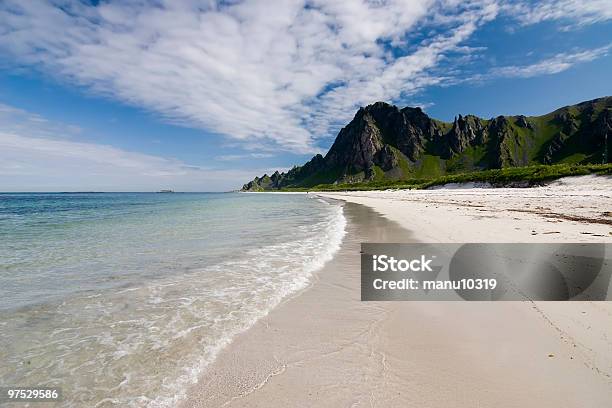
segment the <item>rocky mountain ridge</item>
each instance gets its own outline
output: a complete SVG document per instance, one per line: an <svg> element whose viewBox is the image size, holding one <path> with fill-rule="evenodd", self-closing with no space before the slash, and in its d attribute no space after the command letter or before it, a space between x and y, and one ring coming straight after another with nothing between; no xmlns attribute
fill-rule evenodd
<svg viewBox="0 0 612 408"><path fill-rule="evenodd" d="M612 97L604 97L561 108L543 116L499 116L489 119L483 119L473 115L458 115L451 124L431 118L418 107L399 108L381 101L358 110L351 122L341 129L333 144L325 156L318 154L302 166L296 166L287 172L258 177L243 186L242 191L262 191L293 187L311 187L318 184L349 183L390 179L429 178L447 174L537 164L572 163L609 163L608 145L612 132Z"/></svg>

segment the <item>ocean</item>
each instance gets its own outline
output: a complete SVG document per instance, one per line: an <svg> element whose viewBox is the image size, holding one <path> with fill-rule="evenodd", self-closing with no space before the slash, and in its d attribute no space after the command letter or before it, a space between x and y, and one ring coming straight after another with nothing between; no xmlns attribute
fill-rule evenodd
<svg viewBox="0 0 612 408"><path fill-rule="evenodd" d="M75 407L87 406L168 407L176 404L215 356L237 334L247 329L286 297L306 287L313 273L332 257L341 244L346 224L342 206L302 194L185 193L0 193L0 382L5 386L32 386L61 387L65 398L58 406Z"/></svg>

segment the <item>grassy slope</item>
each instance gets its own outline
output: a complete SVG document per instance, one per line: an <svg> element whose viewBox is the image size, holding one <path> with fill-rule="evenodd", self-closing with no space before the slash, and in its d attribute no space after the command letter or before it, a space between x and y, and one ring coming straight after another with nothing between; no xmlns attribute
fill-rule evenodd
<svg viewBox="0 0 612 408"><path fill-rule="evenodd" d="M593 174L606 175L612 175L612 164L595 165L558 164L556 165L541 165L522 167L511 167L507 168L449 175L433 178L418 178L402 180L382 180L365 183L343 184L322 184L309 188L287 188L282 191L348 191L394 189L421 189L437 185L441 185L449 183L482 182L488 182L496 186L503 186L518 182L524 182L533 185L563 177Z"/></svg>

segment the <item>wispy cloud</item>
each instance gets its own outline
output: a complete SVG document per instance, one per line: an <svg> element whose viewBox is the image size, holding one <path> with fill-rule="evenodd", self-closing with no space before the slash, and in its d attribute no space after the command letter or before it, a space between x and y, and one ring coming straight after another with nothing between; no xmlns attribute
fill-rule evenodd
<svg viewBox="0 0 612 408"><path fill-rule="evenodd" d="M570 53L560 53L528 65L512 65L493 68L486 73L469 76L461 80L464 82L490 80L496 78L528 78L543 75L549 75L559 73L567 70L574 66L582 63L589 62L607 55L612 48L612 44L605 46L587 50L583 50Z"/></svg>
<svg viewBox="0 0 612 408"><path fill-rule="evenodd" d="M254 0L235 2L198 1L165 2L151 1L101 3L97 8L74 1L50 2L5 0L0 5L0 17L4 22L0 34L0 49L22 64L34 65L61 78L87 87L95 92L155 111L170 121L203 128L243 141L266 140L283 149L299 152L314 152L317 137L325 136L331 124L343 122L352 115L354 107L377 100L391 100L437 82L438 78L430 72L448 52L455 50L483 23L495 17L498 8L493 0L473 0L462 2L451 0L392 0L378 1L286 0L282 1ZM407 34L434 26L441 32L415 45L405 43ZM390 51L390 47L406 50L401 55Z"/></svg>
<svg viewBox="0 0 612 408"><path fill-rule="evenodd" d="M193 165L176 159L124 150L108 145L77 141L83 131L69 124L55 122L36 114L0 103L0 191L65 191L84 190L125 191L155 190L169 188L184 191L206 191L228 190L236 188L255 174L263 173L265 168L253 168L246 170L229 170Z"/></svg>
<svg viewBox="0 0 612 408"><path fill-rule="evenodd" d="M220 155L214 158L219 161L232 161L248 159L261 159L274 157L274 154L268 153L248 153L244 154L238 154Z"/></svg>
<svg viewBox="0 0 612 408"><path fill-rule="evenodd" d="M83 86L92 91L155 112L168 121L222 134L245 147L268 151L281 149L301 153L318 151L317 138L328 136L352 116L356 107L379 100L396 101L410 97L426 87L463 80L459 66L484 49L465 44L479 28L500 14L510 15L525 25L547 20L562 20L576 24L587 24L608 19L612 14L609 0L575 0L506 2L502 0L278 0L215 1L211 0L158 1L154 0L102 2L96 7L76 0L50 1L31 1L5 0L0 3L0 51L16 64L35 67L62 80ZM552 59L531 65L497 68L481 77L509 76L522 77L558 72L597 55L559 54Z"/></svg>
<svg viewBox="0 0 612 408"><path fill-rule="evenodd" d="M0 103L0 130L6 132L24 133L34 137L49 137L47 136L66 138L71 138L80 134L82 130L81 128L72 124L68 124L54 121L50 121L40 115L8 105Z"/></svg>
<svg viewBox="0 0 612 408"><path fill-rule="evenodd" d="M566 23L566 28L574 26L581 26L609 20L612 19L612 2L608 0L533 0L520 2L510 1L506 2L502 7L503 11L514 16L521 24L526 25L535 24L544 21L557 20Z"/></svg>
<svg viewBox="0 0 612 408"><path fill-rule="evenodd" d="M0 191L76 191L80 190L121 191L154 191L165 188L170 188L182 191L225 191L237 188L256 174L262 174L266 169L232 170L207 168L187 164L181 161L157 156L127 151L106 145L44 138L29 137L0 131Z"/></svg>
<svg viewBox="0 0 612 408"><path fill-rule="evenodd" d="M18 156L12 153L26 152L34 156L39 156L47 158L67 159L70 164L81 160L88 162L91 165L85 166L81 169L86 172L101 165L117 168L137 175L158 177L163 176L178 176L185 175L187 171L180 162L139 153L128 152L111 146L97 144L23 136L17 134L0 132L0 141L1 153L3 163L15 161ZM55 166L47 166L46 171L53 171ZM23 168L25 163L18 167Z"/></svg>

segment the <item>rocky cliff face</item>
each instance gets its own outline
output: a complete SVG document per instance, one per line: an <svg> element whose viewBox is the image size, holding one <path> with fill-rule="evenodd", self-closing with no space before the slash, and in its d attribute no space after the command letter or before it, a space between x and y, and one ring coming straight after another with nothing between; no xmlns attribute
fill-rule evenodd
<svg viewBox="0 0 612 408"><path fill-rule="evenodd" d="M243 186L244 191L272 190L290 186L307 187L325 183L346 183L379 180L437 176L441 174L526 165L539 163L548 164L564 161L599 163L609 160L607 153L609 139L612 134L612 96L562 108L549 114L538 117L514 116L500 116L487 120L471 115L458 115L452 123L441 122L431 118L419 108L400 108L381 101L358 110L352 121L342 129L325 157L318 155L302 166L297 166L286 173L276 173L256 178Z"/></svg>
<svg viewBox="0 0 612 408"><path fill-rule="evenodd" d="M445 158L449 158L455 155L462 153L471 146L485 143L488 138L488 127L481 119L473 115L468 115L463 118L460 114L454 121L451 130L445 136L445 140L443 152Z"/></svg>
<svg viewBox="0 0 612 408"><path fill-rule="evenodd" d="M378 102L365 108L361 108L350 123L340 131L334 143L325 157L325 168L330 170L335 169L341 175L336 181L349 181L353 178L357 181L375 179L377 169L387 172L402 173L397 171L402 165L417 161L425 151L426 144L432 140L440 139L443 133L436 123L432 120L419 108L405 108L401 110L394 106L382 102Z"/></svg>

